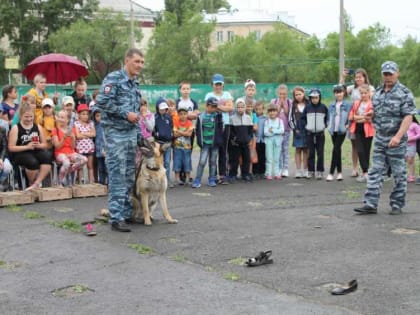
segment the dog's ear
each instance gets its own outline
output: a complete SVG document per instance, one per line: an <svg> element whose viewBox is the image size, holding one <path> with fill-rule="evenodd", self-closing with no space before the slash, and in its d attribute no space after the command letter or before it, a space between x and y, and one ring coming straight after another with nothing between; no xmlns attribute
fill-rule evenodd
<svg viewBox="0 0 420 315"><path fill-rule="evenodd" d="M153 151L146 147L142 146L141 148L140 146L141 153L146 156L148 156L153 155Z"/></svg>
<svg viewBox="0 0 420 315"><path fill-rule="evenodd" d="M144 138L143 141L143 146L149 149L149 150L153 150L154 141L153 143L152 139L148 138Z"/></svg>
<svg viewBox="0 0 420 315"><path fill-rule="evenodd" d="M165 152L171 145L171 143L169 142L166 143L160 146L160 150L161 152Z"/></svg>

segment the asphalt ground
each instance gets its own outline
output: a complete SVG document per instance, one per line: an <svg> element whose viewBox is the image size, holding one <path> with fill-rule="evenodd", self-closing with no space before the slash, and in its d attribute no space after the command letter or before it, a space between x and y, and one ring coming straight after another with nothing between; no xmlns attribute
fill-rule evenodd
<svg viewBox="0 0 420 315"><path fill-rule="evenodd" d="M360 216L354 213L353 208L360 205L365 185L358 183L345 172L345 181L328 183L323 181L290 178L279 181L261 180L211 188L205 185L199 189L181 186L168 190L168 201L170 212L180 222L175 225L165 224L159 207L154 214L155 220L153 226L134 225L131 233L112 232L108 224L94 223L98 235L91 237L59 227L66 220L69 225L93 219L107 203L105 197L41 203L26 206L0 208L0 314L272 314L420 314L419 282L420 238L420 185L408 184L407 207L401 216L389 216L388 196L393 182L385 182L377 215ZM273 264L251 268L243 265L244 259L265 250L272 250ZM356 291L344 296L333 296L328 292L335 284L347 282L357 278L359 286Z"/></svg>

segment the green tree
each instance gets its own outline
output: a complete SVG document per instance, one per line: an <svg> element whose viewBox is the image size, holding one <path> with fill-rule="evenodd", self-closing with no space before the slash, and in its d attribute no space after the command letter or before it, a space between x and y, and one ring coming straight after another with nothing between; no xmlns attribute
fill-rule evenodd
<svg viewBox="0 0 420 315"><path fill-rule="evenodd" d="M420 44L415 38L408 36L404 41L400 49L395 49L393 56L389 59L394 59L400 67L400 78L401 82L410 88L417 96L420 92L420 72L417 70L420 69Z"/></svg>
<svg viewBox="0 0 420 315"><path fill-rule="evenodd" d="M61 27L69 25L80 18L89 18L97 8L99 1L95 0L19 0L4 0L0 2L0 37L7 35L15 54L19 54L21 62L25 64L34 57L49 51L47 43L49 35L57 30Z"/></svg>
<svg viewBox="0 0 420 315"><path fill-rule="evenodd" d="M209 67L208 50L210 46L210 35L214 28L214 24L210 23L204 23L201 15L189 11L189 13L184 12L184 19L182 23L178 24L178 18L175 13L168 12L164 12L164 18L160 24L156 26L154 33L149 43L149 48L147 54L147 66L145 73L152 83L170 83L179 82L182 80L188 80L192 82L203 82L208 76Z"/></svg>
<svg viewBox="0 0 420 315"><path fill-rule="evenodd" d="M129 47L130 23L124 19L122 12L118 14L110 10L106 9L100 11L92 21L86 21L81 19L67 27L62 28L49 36L49 44L52 49L71 55L76 56L86 64L92 75L94 83L99 83L107 73L120 67L122 63L122 57ZM142 35L140 30L135 30L135 38L138 43L141 39Z"/></svg>
<svg viewBox="0 0 420 315"><path fill-rule="evenodd" d="M380 66L384 61L389 59L396 46L391 45L389 29L377 23L369 27L358 32L356 36L352 37L346 37L346 46L345 50L346 58L360 59L358 65L366 70L369 75L370 80L373 85L377 85L381 81Z"/></svg>
<svg viewBox="0 0 420 315"><path fill-rule="evenodd" d="M247 79L251 78L261 82L264 72L268 70L262 66L263 59L259 52L259 44L254 33L250 33L247 37L235 37L232 42L228 42L218 47L217 51L213 52L211 60L213 65L212 72L218 72L224 74L227 82L231 82L235 83L239 82L243 82Z"/></svg>

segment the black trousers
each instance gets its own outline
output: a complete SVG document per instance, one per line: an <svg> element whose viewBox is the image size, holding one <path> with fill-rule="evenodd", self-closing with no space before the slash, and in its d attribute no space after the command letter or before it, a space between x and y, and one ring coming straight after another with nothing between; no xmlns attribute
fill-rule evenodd
<svg viewBox="0 0 420 315"><path fill-rule="evenodd" d="M264 176L265 172L265 143L263 142L261 143L256 143L256 149L258 158L258 162L257 163L253 163L253 173L254 175L263 174Z"/></svg>
<svg viewBox="0 0 420 315"><path fill-rule="evenodd" d="M324 153L325 139L325 135L323 131L318 133L307 133L307 145L309 153L308 156L308 169L311 173L315 171L315 153L317 158L316 163L316 171L320 172L324 172Z"/></svg>
<svg viewBox="0 0 420 315"><path fill-rule="evenodd" d="M356 140L355 138L358 155L359 161L363 173L367 173L369 168L370 155L372 142L373 137L366 137L364 132L363 123L357 124L356 125L356 133L355 131Z"/></svg>
<svg viewBox="0 0 420 315"><path fill-rule="evenodd" d="M342 172L342 145L345 139L346 134L340 134L336 132L334 132L331 136L332 138L333 146L331 163L330 170L330 174L334 174L334 172L336 169L338 174Z"/></svg>
<svg viewBox="0 0 420 315"><path fill-rule="evenodd" d="M242 157L241 174L242 177L249 176L250 162L250 154L249 145L247 144L241 144L239 145L230 145L229 148L229 162L230 166L229 175L231 177L236 177L238 172L239 160L240 157Z"/></svg>
<svg viewBox="0 0 420 315"><path fill-rule="evenodd" d="M227 126L224 130L223 137L223 144L219 147L218 156L218 173L219 177L224 177L227 175L227 171L228 167L227 168L228 156L228 152L227 154L228 148L229 133L229 129Z"/></svg>

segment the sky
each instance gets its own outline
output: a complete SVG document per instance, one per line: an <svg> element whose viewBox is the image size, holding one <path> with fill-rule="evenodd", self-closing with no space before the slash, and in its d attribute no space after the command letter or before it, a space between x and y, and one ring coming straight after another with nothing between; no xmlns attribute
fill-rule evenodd
<svg viewBox="0 0 420 315"><path fill-rule="evenodd" d="M378 22L390 29L393 43L397 44L410 35L420 40L420 19L418 19L420 8L420 1L416 0L400 0L396 1L384 0L344 0L344 7L351 18L355 33L372 25ZM257 8L266 9L272 11L286 11L295 18L296 27L309 34L314 34L319 38L324 38L329 33L339 31L339 12L340 0L290 0L286 1L282 0L228 0L233 8L244 9L249 8L253 9ZM164 0L137 0L135 1L146 7L156 10L161 10L164 6Z"/></svg>

